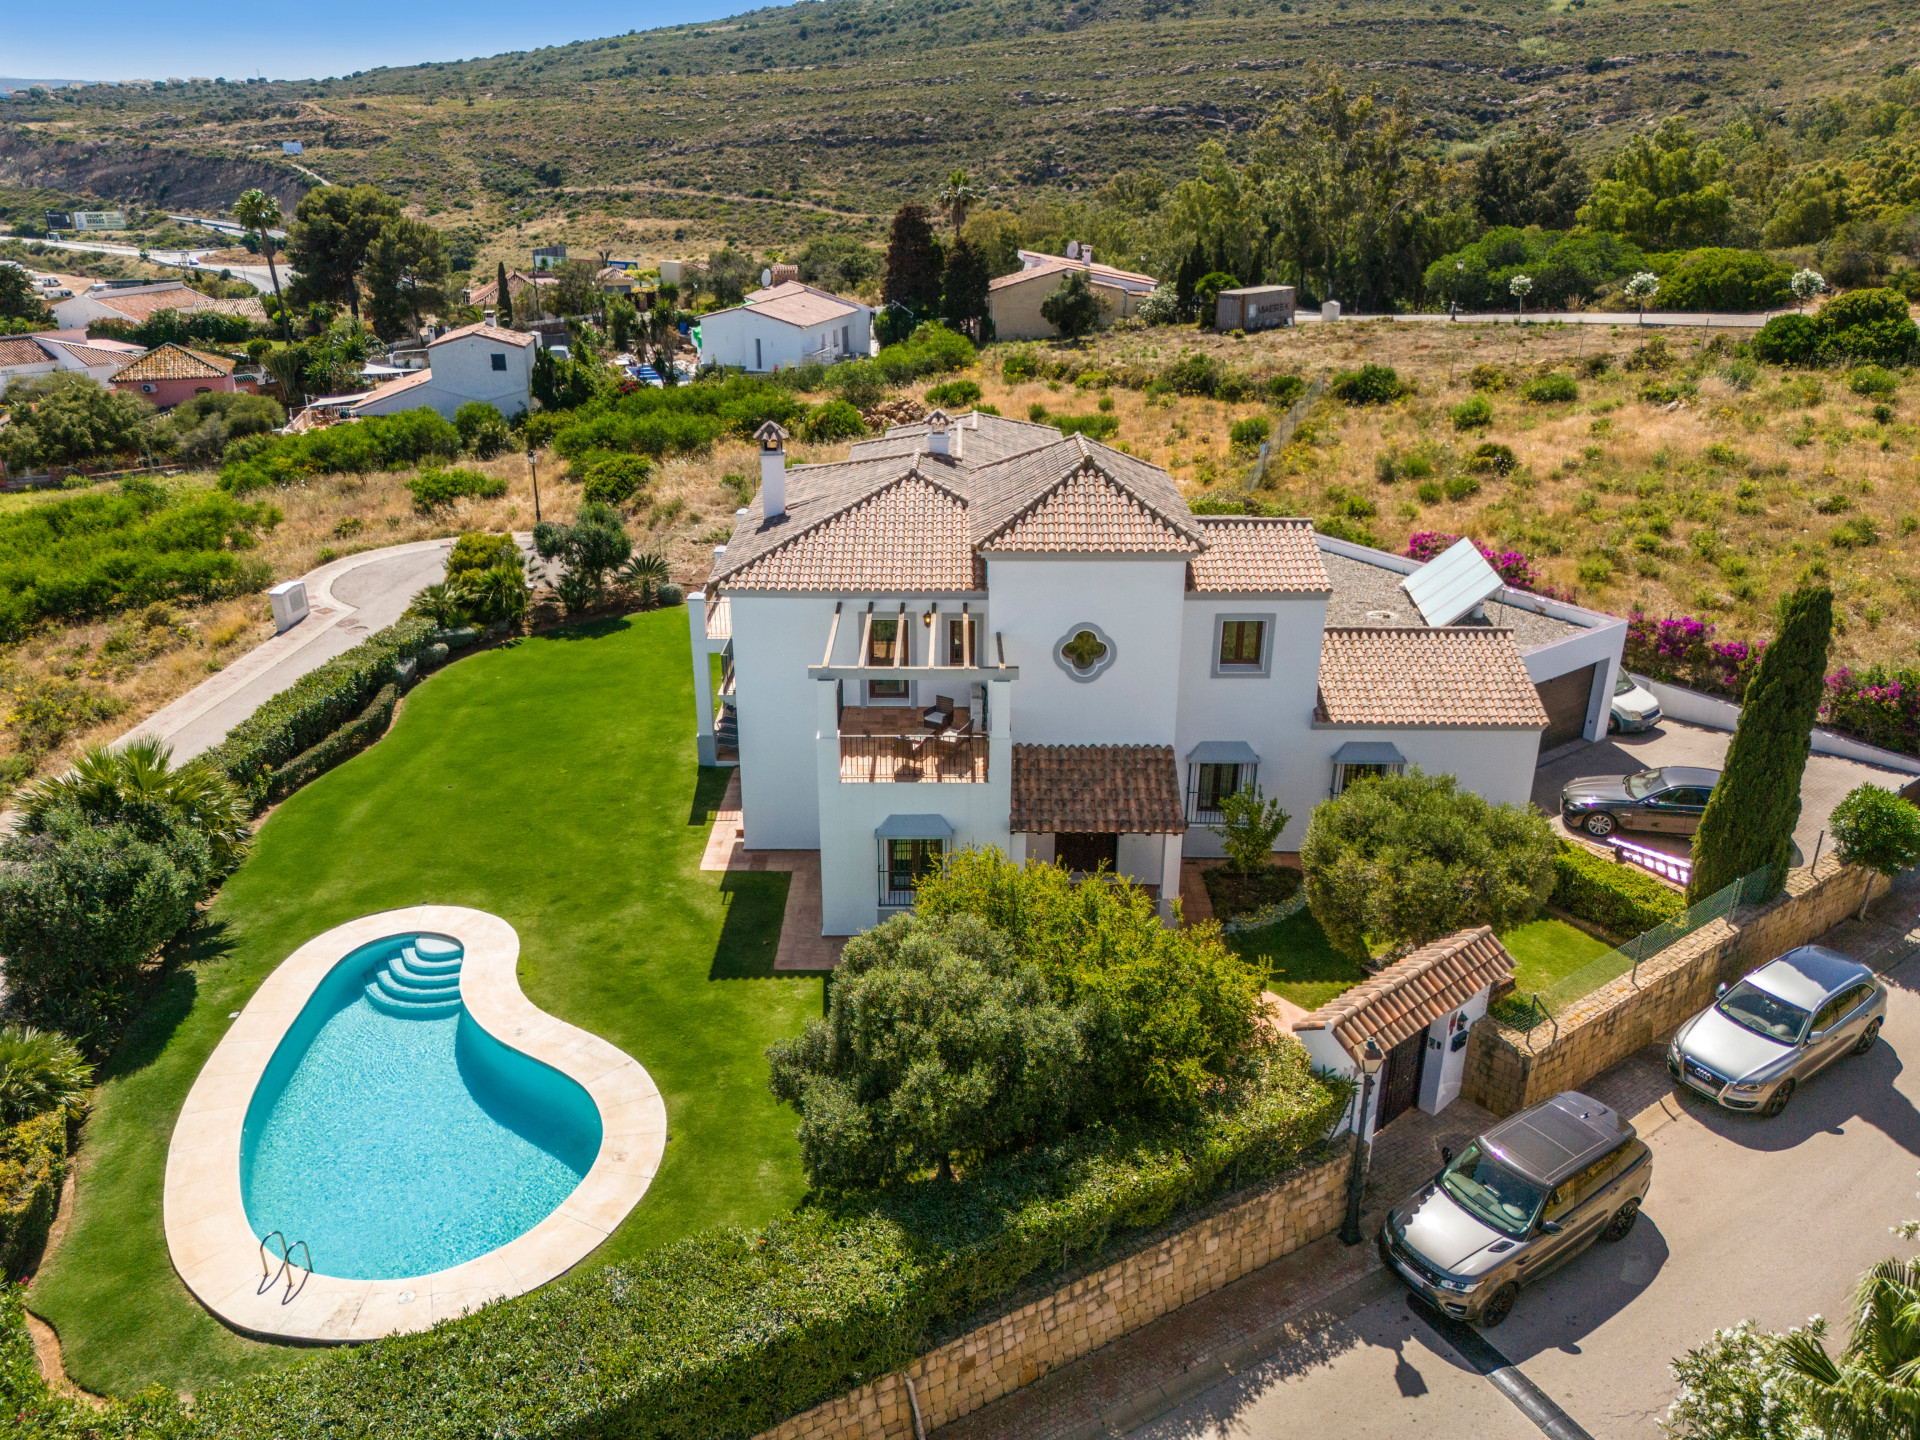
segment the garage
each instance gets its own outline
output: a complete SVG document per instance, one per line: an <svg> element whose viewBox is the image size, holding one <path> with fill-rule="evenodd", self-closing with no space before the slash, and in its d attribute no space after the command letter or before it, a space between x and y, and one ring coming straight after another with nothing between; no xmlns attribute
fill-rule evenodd
<svg viewBox="0 0 1920 1440"><path fill-rule="evenodd" d="M1548 724L1540 739L1540 749L1543 754L1556 747L1581 739L1584 735L1594 685L1602 665L1598 662L1539 683L1536 688L1548 718Z"/></svg>

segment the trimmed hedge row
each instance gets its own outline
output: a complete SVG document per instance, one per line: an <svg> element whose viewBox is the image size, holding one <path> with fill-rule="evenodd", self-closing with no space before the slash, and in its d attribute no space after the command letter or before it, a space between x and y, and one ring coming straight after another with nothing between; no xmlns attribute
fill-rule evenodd
<svg viewBox="0 0 1920 1440"><path fill-rule="evenodd" d="M373 701L359 715L293 759L273 769L267 776L268 800L276 802L309 783L321 774L366 748L385 733L391 722L400 694L398 683L389 683L380 690Z"/></svg>
<svg viewBox="0 0 1920 1440"><path fill-rule="evenodd" d="M68 1157L68 1115L62 1107L22 1122L0 1133L0 1276L10 1279L20 1276L38 1258L57 1209Z"/></svg>
<svg viewBox="0 0 1920 1440"><path fill-rule="evenodd" d="M421 656L430 644L435 624L421 617L408 615L295 682L264 704L207 753L209 759L248 794L257 810L265 804L273 787L272 772L302 756L363 711L385 685L396 679L396 663Z"/></svg>
<svg viewBox="0 0 1920 1440"><path fill-rule="evenodd" d="M1549 904L1622 937L1634 937L1682 913L1687 908L1684 895L1634 867L1601 858L1586 849L1562 842L1555 858L1555 883Z"/></svg>
<svg viewBox="0 0 1920 1440"><path fill-rule="evenodd" d="M758 1232L713 1230L636 1259L554 1282L533 1293L421 1334L374 1342L283 1373L201 1391L180 1433L205 1440L354 1436L438 1440L442 1437L745 1437L899 1367L1025 1284L1104 1248L1121 1233L1159 1226L1175 1214L1283 1172L1320 1153L1324 1136L1347 1104L1350 1087L1316 1078L1299 1046L1277 1049L1263 1080L1197 1122L1099 1129L1050 1148L996 1161L955 1182L928 1180L854 1204L809 1207Z"/></svg>

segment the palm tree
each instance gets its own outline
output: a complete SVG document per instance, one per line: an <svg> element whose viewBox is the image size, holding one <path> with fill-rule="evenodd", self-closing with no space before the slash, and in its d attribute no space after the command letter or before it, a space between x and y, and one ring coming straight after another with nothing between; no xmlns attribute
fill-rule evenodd
<svg viewBox="0 0 1920 1440"><path fill-rule="evenodd" d="M240 791L207 761L197 758L175 768L171 762L171 746L156 737L141 737L119 750L100 744L86 749L66 774L41 780L24 795L21 806L28 830L38 829L49 810L68 805L99 821L121 819L137 808L158 807L205 835L218 869L224 873L240 863L251 837L248 808Z"/></svg>
<svg viewBox="0 0 1920 1440"><path fill-rule="evenodd" d="M1851 1333L1837 1363L1823 1345L1824 1324L1818 1322L1784 1336L1781 1345L1786 1372L1802 1381L1810 1416L1832 1440L1920 1440L1920 1261L1886 1259L1865 1273L1854 1296Z"/></svg>
<svg viewBox="0 0 1920 1440"><path fill-rule="evenodd" d="M634 589L642 605L651 605L656 598L658 587L668 579L669 569L665 557L658 551L635 553L618 574L621 582Z"/></svg>
<svg viewBox="0 0 1920 1440"><path fill-rule="evenodd" d="M267 261L286 342L292 344L292 335L275 263L277 243L269 230L282 223L284 216L278 201L257 187L244 192L234 204L232 212L236 221L244 226L254 237Z"/></svg>
<svg viewBox="0 0 1920 1440"><path fill-rule="evenodd" d="M981 192L971 185L967 173L963 170L956 169L949 177L946 188L938 197L940 206L946 214L955 235L959 234L964 225L969 207L981 198Z"/></svg>
<svg viewBox="0 0 1920 1440"><path fill-rule="evenodd" d="M0 1027L0 1125L13 1126L57 1108L75 1106L92 1080L92 1070L72 1041L59 1034L22 1026Z"/></svg>

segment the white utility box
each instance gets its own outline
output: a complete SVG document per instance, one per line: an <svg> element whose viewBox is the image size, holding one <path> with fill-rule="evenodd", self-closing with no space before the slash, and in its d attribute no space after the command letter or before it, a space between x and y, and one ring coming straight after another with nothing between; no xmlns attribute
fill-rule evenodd
<svg viewBox="0 0 1920 1440"><path fill-rule="evenodd" d="M283 633L306 618L310 612L306 588L303 580L290 580L271 587L268 592L277 633Z"/></svg>
<svg viewBox="0 0 1920 1440"><path fill-rule="evenodd" d="M1326 322L1331 322L1339 320L1341 315L1341 304L1336 300L1328 300L1323 303L1322 310L1322 319Z"/></svg>

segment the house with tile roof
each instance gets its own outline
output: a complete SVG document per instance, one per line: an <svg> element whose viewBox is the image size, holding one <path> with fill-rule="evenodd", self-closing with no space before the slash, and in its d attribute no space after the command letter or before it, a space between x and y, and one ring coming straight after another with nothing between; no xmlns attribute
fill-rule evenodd
<svg viewBox="0 0 1920 1440"><path fill-rule="evenodd" d="M746 848L820 850L824 935L852 934L911 904L918 876L953 848L985 845L1091 872L1104 864L1173 900L1183 857L1221 855L1215 824L1224 798L1256 784L1293 817L1275 848L1297 850L1313 806L1359 775L1413 766L1452 774L1494 802L1525 802L1551 715L1542 693L1582 666L1599 708L1581 691L1580 725L1603 725L1625 623L1500 587L1441 627L1414 613L1396 559L1316 535L1309 520L1192 513L1167 471L1121 451L1041 425L976 412L953 418L940 411L852 446L845 460L788 469L781 427L761 429L761 485L689 606L701 762L739 764ZM1368 570L1360 623L1330 624L1330 609L1349 605L1329 567ZM708 655L724 657L717 718Z"/></svg>
<svg viewBox="0 0 1920 1440"><path fill-rule="evenodd" d="M368 391L339 403L329 402L342 418L356 419L417 408L431 408L450 421L461 406L473 402L491 404L509 419L529 409L533 362L539 337L484 321L447 331L426 346L427 368L389 379Z"/></svg>
<svg viewBox="0 0 1920 1440"><path fill-rule="evenodd" d="M1102 306L1102 325L1136 314L1139 302L1155 290L1159 282L1152 276L1092 262L1090 248L1083 250L1076 242L1069 256L1052 256L1030 251L1017 252L1024 268L989 281L988 304L996 338L1007 341L1056 337L1057 330L1041 314L1041 304L1075 271L1084 275Z"/></svg>
<svg viewBox="0 0 1920 1440"><path fill-rule="evenodd" d="M129 359L145 353L140 346L108 341L90 342L83 332L47 331L27 335L0 337L0 394L14 381L65 371L79 372L104 385Z"/></svg>
<svg viewBox="0 0 1920 1440"><path fill-rule="evenodd" d="M200 394L236 390L234 360L169 342L130 361L113 372L108 384L116 391L135 394L164 410Z"/></svg>
<svg viewBox="0 0 1920 1440"><path fill-rule="evenodd" d="M809 363L831 364L849 358L866 358L871 352L873 309L863 304L790 279L749 293L740 305L701 316L698 331L700 363L742 368L750 372L763 373Z"/></svg>
<svg viewBox="0 0 1920 1440"><path fill-rule="evenodd" d="M258 298L214 299L176 280L130 285L123 282L99 282L81 293L53 304L52 310L62 329L83 328L97 321L124 322L138 327L162 311L228 313L264 325L267 316Z"/></svg>

